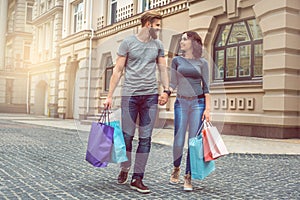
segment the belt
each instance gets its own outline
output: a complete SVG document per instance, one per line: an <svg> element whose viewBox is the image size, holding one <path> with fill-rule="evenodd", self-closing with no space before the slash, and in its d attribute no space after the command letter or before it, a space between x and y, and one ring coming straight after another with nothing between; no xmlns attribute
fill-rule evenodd
<svg viewBox="0 0 300 200"><path fill-rule="evenodd" d="M193 100L203 98L205 98L205 95L203 94L196 96L192 96L190 97L184 96L177 94L177 97L180 98L188 100Z"/></svg>

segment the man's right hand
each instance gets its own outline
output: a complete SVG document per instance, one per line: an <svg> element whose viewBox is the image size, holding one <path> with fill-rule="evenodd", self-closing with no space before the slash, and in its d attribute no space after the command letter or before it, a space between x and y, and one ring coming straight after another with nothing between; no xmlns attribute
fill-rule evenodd
<svg viewBox="0 0 300 200"><path fill-rule="evenodd" d="M112 98L111 97L107 97L104 103L104 107L110 109L111 109L112 103Z"/></svg>

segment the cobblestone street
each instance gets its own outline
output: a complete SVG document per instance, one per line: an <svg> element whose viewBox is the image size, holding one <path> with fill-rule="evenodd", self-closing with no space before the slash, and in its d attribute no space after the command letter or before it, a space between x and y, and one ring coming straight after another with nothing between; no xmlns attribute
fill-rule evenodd
<svg viewBox="0 0 300 200"><path fill-rule="evenodd" d="M203 181L193 181L194 191L185 193L182 189L182 185L170 185L168 181L172 166L172 150L170 146L153 143L144 182L151 190L151 194L141 194L129 188L129 184L123 185L116 185L116 178L119 171L118 164L111 164L106 168L95 168L85 161L85 156L87 141L82 139L79 134L88 134L88 132L79 132L75 130L64 129L20 123L13 122L9 120L1 120L0 125L0 199L34 199L38 200L45 199L300 199L300 169L300 155L278 155L244 154L233 153L221 158L216 161L216 170Z"/></svg>

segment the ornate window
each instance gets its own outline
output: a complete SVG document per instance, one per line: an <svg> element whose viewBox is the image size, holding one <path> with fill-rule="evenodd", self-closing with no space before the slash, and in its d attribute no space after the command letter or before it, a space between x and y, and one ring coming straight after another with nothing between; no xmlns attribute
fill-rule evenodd
<svg viewBox="0 0 300 200"><path fill-rule="evenodd" d="M239 80L249 80L258 77L262 77L262 62L263 44L262 33L260 27L255 19L249 19L233 23L221 25L214 45L214 62L215 62L213 74L213 79L216 80L232 81Z"/></svg>
<svg viewBox="0 0 300 200"><path fill-rule="evenodd" d="M80 1L78 4L74 5L74 31L75 33L81 31L83 27L82 28L83 22L83 14L84 6L83 1Z"/></svg>

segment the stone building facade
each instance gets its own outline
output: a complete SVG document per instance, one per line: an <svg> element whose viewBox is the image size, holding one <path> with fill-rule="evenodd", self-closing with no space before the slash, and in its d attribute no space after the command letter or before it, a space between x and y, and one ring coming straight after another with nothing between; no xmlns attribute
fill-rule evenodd
<svg viewBox="0 0 300 200"><path fill-rule="evenodd" d="M0 35L1 39L0 44L0 112L26 113L29 109L29 105L27 101L28 81L28 68L31 64L30 57L30 52L32 41L32 20L31 15L33 3L33 0L24 1L10 0L4 0L0 2L0 13L1 17L0 26Z"/></svg>
<svg viewBox="0 0 300 200"><path fill-rule="evenodd" d="M65 0L55 0L51 1L41 0L35 0L33 6L32 27L33 25L31 49L32 57L32 65L28 66L29 93L27 93L31 113L63 118L86 119L99 113L107 94L108 84L116 58L116 51L121 41L128 35L137 33L140 27L139 17L146 10L153 9L157 10L163 14L162 31L159 38L163 41L168 64L178 51L178 42L182 31L191 30L198 32L203 39L204 47L204 57L210 62L210 77L211 111L213 122L221 129L223 134L236 134L272 138L300 138L300 99L299 95L300 73L300 33L300 2L296 0L180 0ZM166 125L172 124L173 114L173 105L176 94L172 94L168 104L160 107L159 118ZM119 107L120 93L120 86L115 93L114 107Z"/></svg>
<svg viewBox="0 0 300 200"><path fill-rule="evenodd" d="M51 116L52 117L58 117L57 109L58 107L58 74L60 63L60 49L59 44L62 37L62 32L63 0L42 0L38 1L35 1L33 8L33 32L32 52L34 56L32 58L32 64L29 68L30 80L30 89L29 93L30 111L31 114Z"/></svg>

